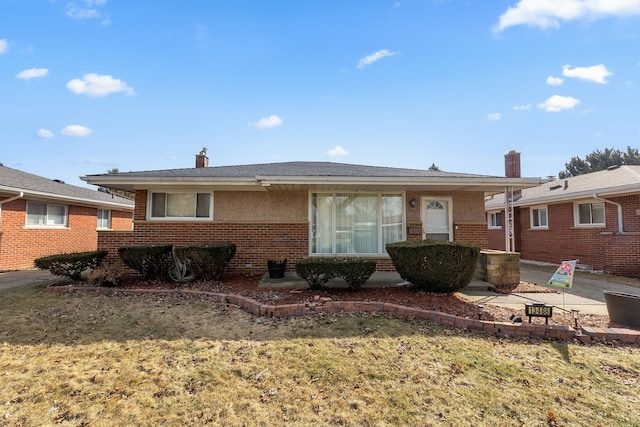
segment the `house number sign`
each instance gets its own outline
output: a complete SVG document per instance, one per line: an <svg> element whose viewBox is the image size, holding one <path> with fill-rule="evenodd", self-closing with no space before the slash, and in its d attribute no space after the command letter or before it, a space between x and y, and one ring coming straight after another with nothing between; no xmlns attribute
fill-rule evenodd
<svg viewBox="0 0 640 427"><path fill-rule="evenodd" d="M529 323L531 323L533 317L544 317L546 321L545 323L548 324L548 318L552 317L553 311L553 306L541 303L525 303L525 315L529 317Z"/></svg>

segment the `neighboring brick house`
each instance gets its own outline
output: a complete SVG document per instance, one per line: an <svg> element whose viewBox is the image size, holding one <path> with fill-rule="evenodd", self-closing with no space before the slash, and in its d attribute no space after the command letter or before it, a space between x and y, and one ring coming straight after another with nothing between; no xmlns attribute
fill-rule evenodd
<svg viewBox="0 0 640 427"><path fill-rule="evenodd" d="M0 271L20 270L34 268L34 259L54 254L88 251L97 250L98 230L132 230L133 201L87 188L70 185L10 168L0 164Z"/></svg>
<svg viewBox="0 0 640 427"><path fill-rule="evenodd" d="M513 223L515 251L520 253L522 259L556 263L576 259L581 264L616 275L631 277L640 277L640 166L619 166L606 170L564 179L549 181L539 187L524 189L513 197ZM487 212L489 248L496 249L505 249L505 201L504 194L487 198L485 206Z"/></svg>
<svg viewBox="0 0 640 427"><path fill-rule="evenodd" d="M108 249L114 258L119 246L168 244L183 245L216 241L228 241L236 244L237 252L229 268L231 272L260 273L266 271L266 260L277 257L288 257L288 269L294 269L295 261L303 257L321 255L357 255L376 258L379 270L394 270L385 249L386 243L410 239L432 238L472 243L483 247L487 247L487 230L484 208L484 195L502 192L505 187L524 188L540 183L538 178L508 178L465 174L323 162L295 162L209 167L204 149L196 158L196 168L82 176L87 183L136 192L133 232L99 233L99 248Z"/></svg>

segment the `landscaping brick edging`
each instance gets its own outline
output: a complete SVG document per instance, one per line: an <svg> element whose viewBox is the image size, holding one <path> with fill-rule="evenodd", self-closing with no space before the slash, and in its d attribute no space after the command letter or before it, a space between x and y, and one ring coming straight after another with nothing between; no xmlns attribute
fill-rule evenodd
<svg viewBox="0 0 640 427"><path fill-rule="evenodd" d="M335 301L316 296L313 301L304 303L275 305L263 304L249 297L238 295L187 289L164 290L150 289L126 289L94 287L50 286L46 290L59 291L91 291L99 293L151 294L194 295L207 296L217 303L235 305L247 312L256 316L269 318L274 317L297 316L320 314L371 312L384 312L407 318L413 318L447 326L498 336L541 338L569 341L577 340L585 344L614 341L625 344L640 344L640 331L620 328L581 327L577 330L569 326L521 323L499 322L461 317L436 311L403 306L398 304L383 302L359 301Z"/></svg>

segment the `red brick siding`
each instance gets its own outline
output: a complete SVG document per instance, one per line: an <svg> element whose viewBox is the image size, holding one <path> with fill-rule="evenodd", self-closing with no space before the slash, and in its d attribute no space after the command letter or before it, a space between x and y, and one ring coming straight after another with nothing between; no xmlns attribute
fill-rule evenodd
<svg viewBox="0 0 640 427"><path fill-rule="evenodd" d="M530 208L521 208L518 224L520 228L520 251L522 259L559 263L564 260L577 259L579 263L589 265L598 270L603 270L609 273L629 277L640 277L640 217L637 213L640 208L640 196L634 195L609 199L623 205L624 234L618 233L618 211L616 206L605 202L606 228L574 227L573 202L548 205L548 230L530 230ZM504 249L504 230L489 230L489 247L493 249Z"/></svg>
<svg viewBox="0 0 640 427"><path fill-rule="evenodd" d="M488 246L488 242L487 223L458 223L454 225L454 241L458 242L471 244L479 246L485 250Z"/></svg>
<svg viewBox="0 0 640 427"><path fill-rule="evenodd" d="M27 201L23 198L2 205L2 209L0 221L0 271L27 269L34 268L33 262L36 258L56 254L97 250L97 208L68 205L68 226L64 228L37 228L25 227ZM131 227L131 213L112 211L112 217L115 216L117 224L126 230L127 223L124 217L128 218L128 227Z"/></svg>

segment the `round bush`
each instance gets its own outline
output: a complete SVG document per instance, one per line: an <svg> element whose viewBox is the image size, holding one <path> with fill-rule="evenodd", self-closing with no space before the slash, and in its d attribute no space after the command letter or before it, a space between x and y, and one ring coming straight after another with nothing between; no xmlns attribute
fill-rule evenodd
<svg viewBox="0 0 640 427"><path fill-rule="evenodd" d="M407 280L416 288L424 291L438 293L450 293L460 290L469 284L473 277L477 264L480 251L479 247L463 243L426 240L416 240L388 244L387 249L394 266L403 279Z"/></svg>

